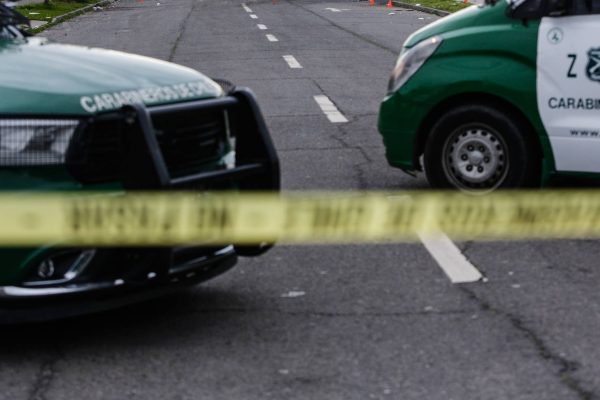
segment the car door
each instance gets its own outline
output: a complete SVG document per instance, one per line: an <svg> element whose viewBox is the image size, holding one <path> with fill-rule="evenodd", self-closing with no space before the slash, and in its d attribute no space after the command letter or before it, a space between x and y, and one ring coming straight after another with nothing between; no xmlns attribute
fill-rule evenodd
<svg viewBox="0 0 600 400"><path fill-rule="evenodd" d="M573 0L568 15L542 18L538 35L537 66L537 87L538 109L546 131L549 137L558 171L591 172L600 173L600 0Z"/></svg>

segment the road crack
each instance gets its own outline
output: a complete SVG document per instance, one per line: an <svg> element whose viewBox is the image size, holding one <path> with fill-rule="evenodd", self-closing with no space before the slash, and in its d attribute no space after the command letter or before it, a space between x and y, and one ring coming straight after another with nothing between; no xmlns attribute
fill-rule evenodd
<svg viewBox="0 0 600 400"><path fill-rule="evenodd" d="M330 151L343 150L347 150L347 148L345 147L296 147L294 148L287 148L283 149L279 148L278 152L287 152L308 151L316 151L314 152L323 151Z"/></svg>
<svg viewBox="0 0 600 400"><path fill-rule="evenodd" d="M316 311L309 310L305 311L292 311L280 309L242 308L217 308L213 309L194 309L184 314L209 314L232 313L276 313L291 316L321 317L328 318L353 318L357 317L392 318L416 317L421 316L470 315L474 312L471 310L428 310L416 311L394 312L372 312L368 311L364 312L338 312Z"/></svg>
<svg viewBox="0 0 600 400"><path fill-rule="evenodd" d="M337 142L345 149L355 150L359 152L365 161L352 164L359 190L365 190L369 188L369 184L365 167L373 163L373 159L368 154L363 147L350 144L342 136L348 136L348 132L345 128L345 124L334 124L337 128L337 132L342 135L337 134L333 131L327 135ZM350 119L349 124L356 122L357 118L356 116L351 116L347 113L329 96L328 96L341 113ZM327 95L326 91L324 89L315 78L310 78L310 80L318 89L322 94Z"/></svg>
<svg viewBox="0 0 600 400"><path fill-rule="evenodd" d="M353 36L365 42L378 48L393 54L397 56L398 51L392 48L388 47L368 38L357 33L338 24L327 18L313 11L308 8L298 4L291 2L287 1L287 3L293 6L301 9L307 12L312 14L321 19L328 22L328 23L344 32Z"/></svg>
<svg viewBox="0 0 600 400"><path fill-rule="evenodd" d="M371 165L374 161L362 146L352 145L345 140L342 136L336 135L332 133L330 136L333 140L335 140L339 143L345 148L354 150L359 152L364 160L365 161L353 163L352 167L354 171L359 190L364 190L369 189L369 182L367 178L367 173L366 168ZM337 127L339 132L343 135L349 135L344 126L338 125Z"/></svg>
<svg viewBox="0 0 600 400"><path fill-rule="evenodd" d="M61 353L57 348L43 360L37 373L29 395L28 400L46 400L46 394L52 383L56 375L56 371L55 367L57 363L62 357Z"/></svg>
<svg viewBox="0 0 600 400"><path fill-rule="evenodd" d="M192 5L190 11L185 18L182 23L179 30L177 38L176 38L168 58L168 61L173 62L178 47L183 37L188 22L195 11L197 6L201 2L195 1Z"/></svg>
<svg viewBox="0 0 600 400"><path fill-rule="evenodd" d="M472 300L478 303L482 311L494 314L502 317L508 320L512 326L532 343L538 354L544 360L550 362L558 367L558 377L562 383L573 392L582 400L594 400L599 399L598 395L584 387L581 381L574 376L580 366L577 362L569 360L565 357L553 352L543 339L518 316L509 312L504 311L494 307L488 302L479 296L472 290L463 286L458 287Z"/></svg>

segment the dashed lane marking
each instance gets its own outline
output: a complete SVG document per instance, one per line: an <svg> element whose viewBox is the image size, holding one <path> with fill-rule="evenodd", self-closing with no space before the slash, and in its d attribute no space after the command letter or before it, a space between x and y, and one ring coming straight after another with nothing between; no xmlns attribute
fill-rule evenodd
<svg viewBox="0 0 600 400"><path fill-rule="evenodd" d="M266 25L262 24L257 24L257 27L261 30L266 30L268 29Z"/></svg>
<svg viewBox="0 0 600 400"><path fill-rule="evenodd" d="M279 40L272 34L266 34L266 38L271 42L278 42Z"/></svg>
<svg viewBox="0 0 600 400"><path fill-rule="evenodd" d="M251 13L252 13L252 11L246 4L242 3L242 6L246 12Z"/></svg>
<svg viewBox="0 0 600 400"><path fill-rule="evenodd" d="M323 95L317 95L313 97L317 103L325 115L326 115L330 122L335 123L345 123L349 120L344 116L327 96Z"/></svg>
<svg viewBox="0 0 600 400"><path fill-rule="evenodd" d="M258 19L257 15L253 14L250 14L250 18L254 19Z"/></svg>
<svg viewBox="0 0 600 400"><path fill-rule="evenodd" d="M283 57L285 61L286 61L290 68L295 69L299 69L303 68L302 66L293 55L284 55Z"/></svg>
<svg viewBox="0 0 600 400"><path fill-rule="evenodd" d="M418 234L424 246L449 278L452 283L468 283L482 280L483 276L477 268L471 264L451 240L444 233L440 233L433 235Z"/></svg>

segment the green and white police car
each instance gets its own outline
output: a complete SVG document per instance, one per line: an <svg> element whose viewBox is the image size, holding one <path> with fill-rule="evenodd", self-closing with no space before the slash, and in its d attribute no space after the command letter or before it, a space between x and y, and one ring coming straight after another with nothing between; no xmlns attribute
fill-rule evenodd
<svg viewBox="0 0 600 400"><path fill-rule="evenodd" d="M600 0L486 0L484 5L473 6L437 21L416 32L407 39L391 77L387 95L382 103L379 118L379 130L383 137L388 163L411 174L424 169L430 185L439 188L457 188L467 191L492 190L498 188L536 187L544 184L555 175L597 176L600 172Z"/></svg>
<svg viewBox="0 0 600 400"><path fill-rule="evenodd" d="M215 82L195 70L163 61L114 51L61 44L31 36L20 28L28 20L0 2L0 190L31 192L59 191L73 195L90 191L114 195L141 190L164 191L182 190L200 193L207 191L279 190L280 182L278 158L254 95L249 90ZM233 267L238 256L257 256L269 248L268 244L258 246L216 245L140 248L130 247L69 248L49 243L35 248L0 248L0 323L53 318L97 311L154 296L211 278Z"/></svg>

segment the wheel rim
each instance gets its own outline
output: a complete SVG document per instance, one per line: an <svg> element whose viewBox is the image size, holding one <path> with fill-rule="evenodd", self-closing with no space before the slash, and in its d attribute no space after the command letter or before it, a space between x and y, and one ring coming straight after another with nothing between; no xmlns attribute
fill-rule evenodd
<svg viewBox="0 0 600 400"><path fill-rule="evenodd" d="M476 125L461 126L449 136L444 145L443 152L443 165L445 174L455 186L464 190L492 190L501 185L509 169L509 161L507 147L501 136L494 130L486 126Z"/></svg>

